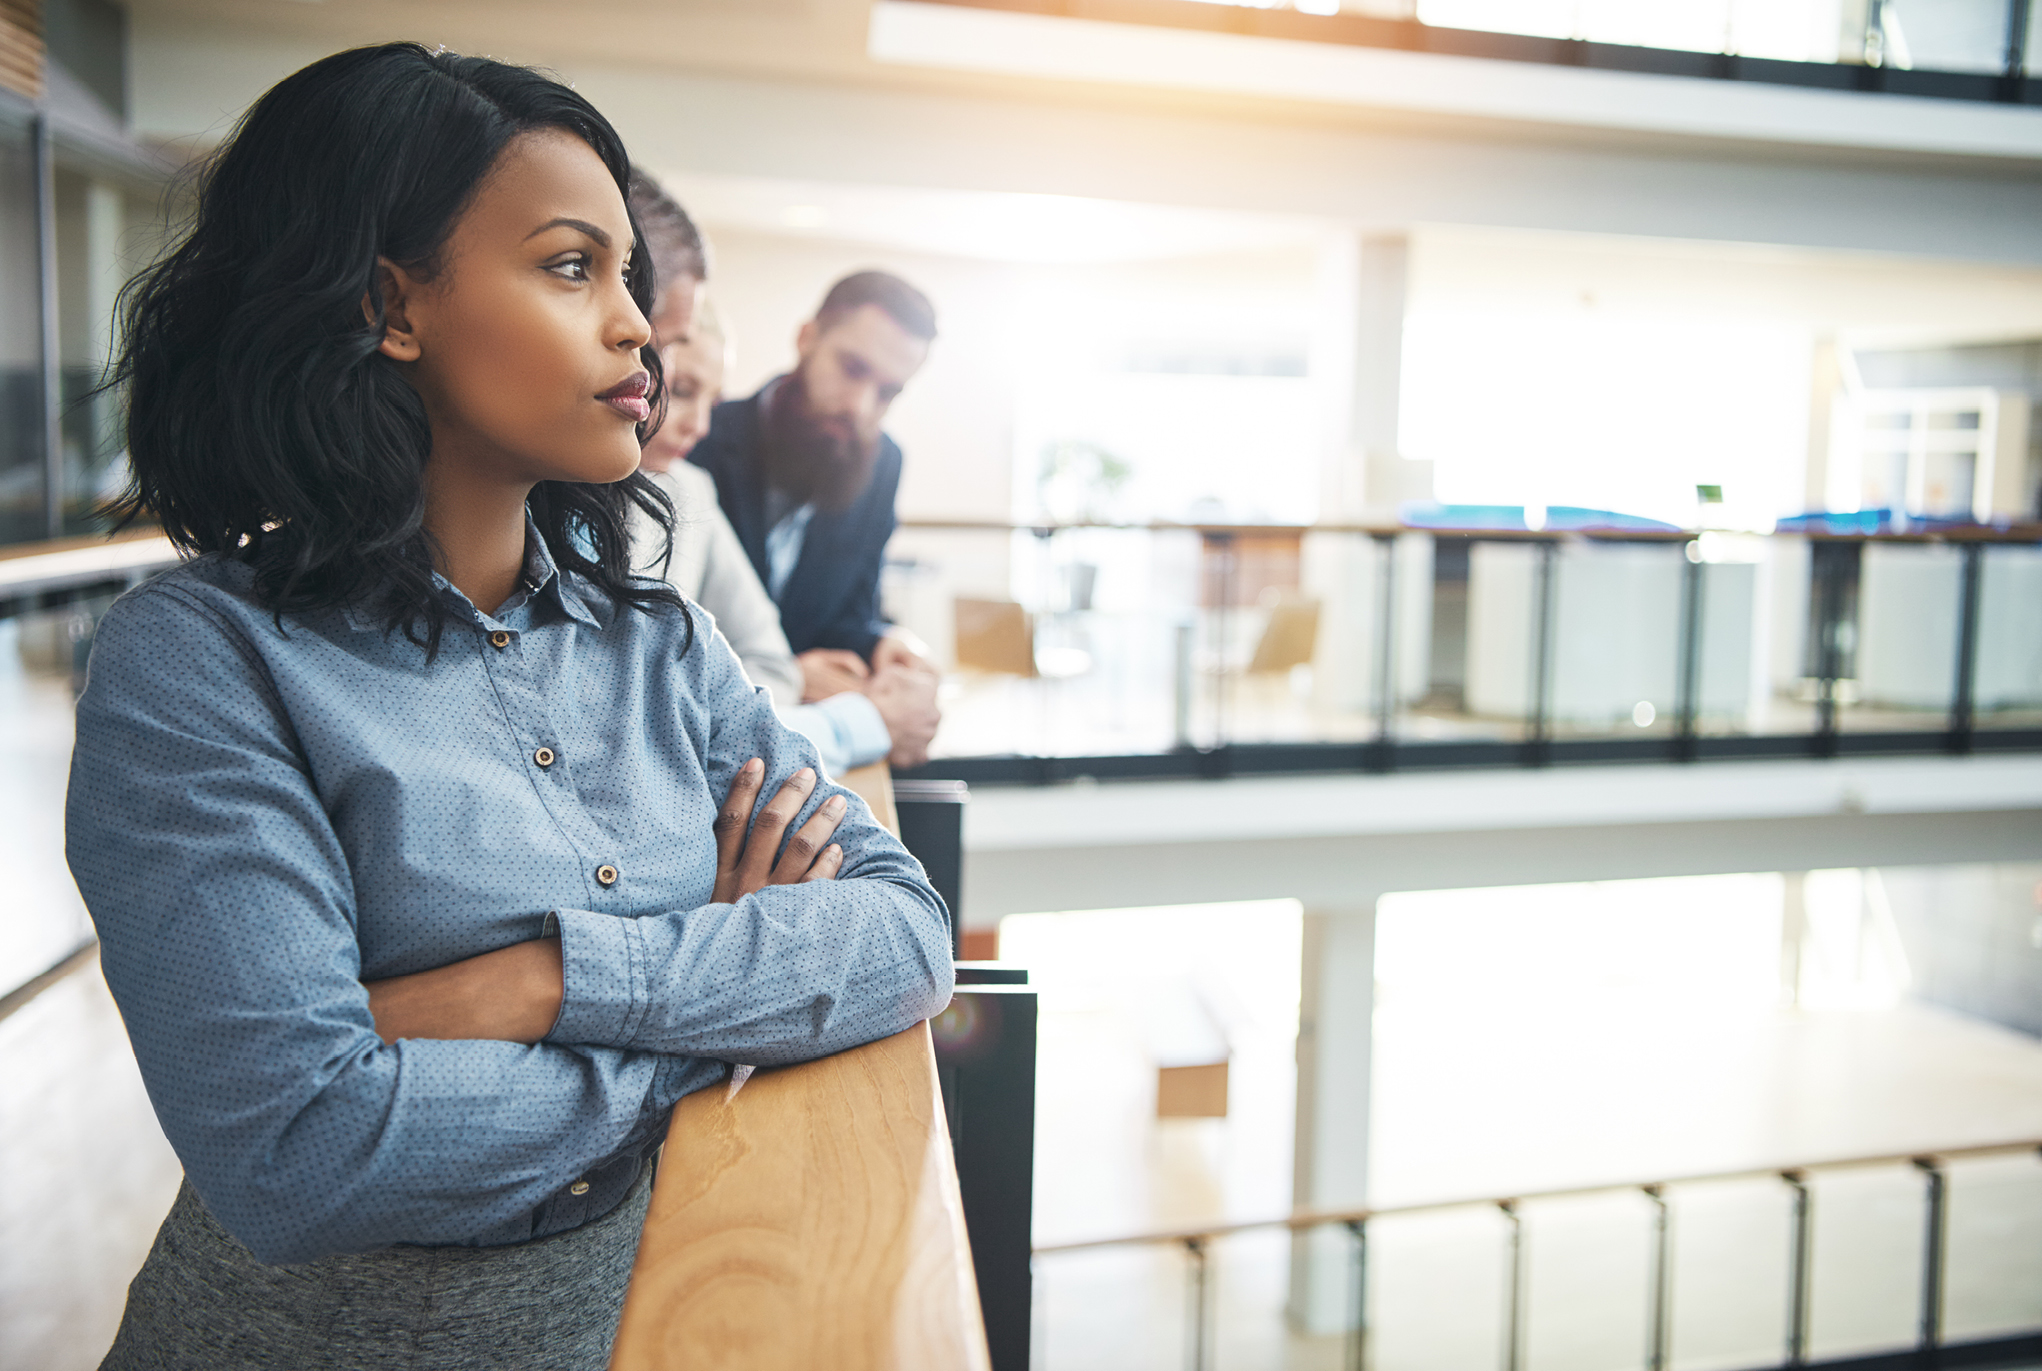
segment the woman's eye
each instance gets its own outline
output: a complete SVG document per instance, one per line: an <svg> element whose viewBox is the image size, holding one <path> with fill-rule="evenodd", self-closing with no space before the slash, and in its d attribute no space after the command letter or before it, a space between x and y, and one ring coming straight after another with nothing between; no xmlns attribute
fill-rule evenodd
<svg viewBox="0 0 2042 1371"><path fill-rule="evenodd" d="M568 280L584 282L590 279L589 271L592 264L591 259L585 254L577 254L547 264L545 269Z"/></svg>

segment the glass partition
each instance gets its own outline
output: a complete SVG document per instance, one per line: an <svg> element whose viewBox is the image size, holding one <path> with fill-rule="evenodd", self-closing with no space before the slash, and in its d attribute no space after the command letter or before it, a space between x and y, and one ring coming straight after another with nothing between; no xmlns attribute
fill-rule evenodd
<svg viewBox="0 0 2042 1371"><path fill-rule="evenodd" d="M1858 545L1855 630L1848 693L1839 700L1838 728L1848 731L1922 731L1945 727L1956 695L1962 639L1961 608L1965 575L1965 549L1952 543L1872 541Z"/></svg>
<svg viewBox="0 0 2042 1371"><path fill-rule="evenodd" d="M2042 545L1985 545L1977 550L1976 658L1972 686L1972 724L1979 729L2042 729Z"/></svg>
<svg viewBox="0 0 2042 1371"><path fill-rule="evenodd" d="M1713 755L1778 755L1783 738L1820 753L1878 734L1874 749L1943 749L1959 734L2042 727L2042 545L1978 536L1606 532L1589 534L1274 526L908 525L896 537L884 585L890 614L921 637L946 675L937 764L975 758L1130 759L1135 773L1319 770ZM1141 762L1218 752L1231 754L1225 764ZM1958 705L1963 680L1972 692L1969 719Z"/></svg>

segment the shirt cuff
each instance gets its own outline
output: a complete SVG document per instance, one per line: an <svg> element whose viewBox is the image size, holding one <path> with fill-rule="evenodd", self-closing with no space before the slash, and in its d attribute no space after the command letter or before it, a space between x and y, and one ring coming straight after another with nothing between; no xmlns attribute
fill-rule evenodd
<svg viewBox="0 0 2042 1371"><path fill-rule="evenodd" d="M892 742L883 718L869 698L852 690L817 703L780 710L783 723L810 739L816 746L826 772L834 776L884 757L892 750Z"/></svg>
<svg viewBox="0 0 2042 1371"><path fill-rule="evenodd" d="M870 699L862 693L848 691L825 699L812 707L824 713L838 730L847 754L847 767L858 767L882 758L892 751L892 741L883 717Z"/></svg>
<svg viewBox="0 0 2042 1371"><path fill-rule="evenodd" d="M561 939L563 990L561 1010L546 1038L550 1042L588 1046L628 1046L645 1009L647 992L641 930L635 920L564 908L547 915L546 932Z"/></svg>

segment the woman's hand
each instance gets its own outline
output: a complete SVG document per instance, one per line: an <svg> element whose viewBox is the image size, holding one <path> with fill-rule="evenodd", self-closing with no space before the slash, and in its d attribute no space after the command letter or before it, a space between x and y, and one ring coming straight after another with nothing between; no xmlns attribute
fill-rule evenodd
<svg viewBox="0 0 2042 1371"><path fill-rule="evenodd" d="M431 970L365 983L377 1032L387 1044L402 1038L503 1040L532 1044L541 1040L557 1020L565 990L559 939L545 938L517 944Z"/></svg>
<svg viewBox="0 0 2042 1371"><path fill-rule="evenodd" d="M559 940L539 938L426 971L365 983L377 1032L387 1044L402 1039L485 1039L537 1044L557 1020L565 990ZM769 885L832 879L843 863L841 847L827 843L848 808L843 796L832 797L780 848L780 840L816 785L815 772L806 768L789 779L755 820L749 817L763 782L763 763L755 758L741 769L715 822L717 871L712 900L727 903Z"/></svg>
<svg viewBox="0 0 2042 1371"><path fill-rule="evenodd" d="M717 849L717 873L711 901L728 903L769 885L832 879L841 867L844 855L837 844L824 845L837 828L847 808L844 796L834 796L823 804L800 829L787 839L784 853L779 854L781 837L815 788L816 774L806 767L789 779L755 820L751 812L763 783L763 763L755 757L740 769L714 824Z"/></svg>

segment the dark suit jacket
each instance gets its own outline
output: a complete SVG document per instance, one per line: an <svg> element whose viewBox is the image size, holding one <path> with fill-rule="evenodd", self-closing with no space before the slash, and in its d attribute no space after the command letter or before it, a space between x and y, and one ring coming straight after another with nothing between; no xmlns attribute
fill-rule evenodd
<svg viewBox="0 0 2042 1371"><path fill-rule="evenodd" d="M800 556L778 599L783 629L795 654L818 648L848 649L867 657L888 625L880 611L879 588L884 550L896 525L894 510L902 459L899 447L884 436L871 481L847 510L834 514L818 510L808 523ZM766 550L766 489L760 459L762 393L716 406L709 431L688 457L714 477L721 507L734 528L762 583L770 586Z"/></svg>

